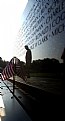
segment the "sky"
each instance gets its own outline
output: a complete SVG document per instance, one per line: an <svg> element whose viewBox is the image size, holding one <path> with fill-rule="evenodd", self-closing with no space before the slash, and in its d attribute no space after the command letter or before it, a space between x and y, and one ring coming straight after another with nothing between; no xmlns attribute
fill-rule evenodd
<svg viewBox="0 0 65 121"><path fill-rule="evenodd" d="M34 1L36 0L28 0L0 0L0 58L1 56L3 60L10 61L12 57L17 56L20 60L25 61L25 55L24 50L25 50L24 45L30 43L29 44L29 47L34 44L34 49L30 49L32 50L32 60L42 59L47 58L55 58L59 60L60 62L62 61L61 58L62 53L65 46L65 13L65 2L63 3L64 7L64 9L60 11L61 12L56 15L57 16L53 16L53 18L47 25L46 21L49 16L51 19L50 15L53 14L53 10L55 10L57 6L54 7L54 8L48 16L48 9L47 7L44 12L45 16L43 21L39 23L37 27L41 25L42 22L43 24L43 28L40 30L45 30L45 27L48 26L48 32L46 34L45 33L41 39L41 37L36 40L36 35L38 35L38 33L37 33L31 38L31 35L35 30L31 32L28 36L29 37L30 35L30 39L28 39L27 43L26 42L26 38L27 40L26 34L24 30L22 30L22 23L26 21L26 18L29 12L30 12L30 14L32 9L34 11L33 6L34 3L35 7L37 3L35 4ZM19 42L17 39L18 33L20 29L24 32L24 36L19 38ZM26 31L29 32L28 29L30 26L30 30L29 28L30 31L33 26L31 28L30 25L32 21L36 18L34 16L33 19L32 18L30 23L30 19L28 20L27 21L28 27ZM44 42L43 43L38 45L39 40L42 41L42 38L45 39L44 36L45 38L48 34L48 40ZM41 12L39 11L39 17L38 14L38 13L34 15L36 16L38 16L38 17L38 21L39 19L43 14L41 15ZM52 5L53 5L53 1L49 0L49 7ZM56 33L58 29L58 33L53 36L52 32L54 33L56 30ZM62 7L61 5L62 1L61 1L58 3L60 7ZM33 41L34 39L34 43L30 44L31 39L32 39ZM33 16L34 12L33 12L29 15L33 15L31 17ZM39 5L35 8L39 9ZM51 23L54 23L55 26L54 27L52 26L53 24ZM46 5L46 3L48 0L46 0L45 4L43 5ZM37 47L36 48L35 43L37 43ZM17 43L17 46L15 46L16 44L14 43ZM42 3L38 4L40 5ZM42 32L40 31L39 31L40 33ZM24 49L22 49L23 46ZM27 3L28 1L28 5ZM27 5L27 7L25 6ZM24 8L26 7L26 9ZM51 24L51 28L50 26ZM49 30L50 28L50 32ZM15 49L16 47L16 51ZM17 54L18 52L18 56ZM25 12L24 10L25 9ZM64 20L61 20L62 19Z"/></svg>
<svg viewBox="0 0 65 121"><path fill-rule="evenodd" d="M28 0L0 0L0 58L1 56L3 60L9 61L14 55L14 42L15 44L17 34L21 25L21 17L25 8L26 4L27 4Z"/></svg>

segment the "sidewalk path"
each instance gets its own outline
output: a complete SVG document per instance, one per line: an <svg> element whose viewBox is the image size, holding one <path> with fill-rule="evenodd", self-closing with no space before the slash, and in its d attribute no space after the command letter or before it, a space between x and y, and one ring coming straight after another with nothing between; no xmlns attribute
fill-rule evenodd
<svg viewBox="0 0 65 121"><path fill-rule="evenodd" d="M9 89L8 89L4 83L0 80L0 121L2 120L3 121L32 121L26 112L23 108L18 102L15 97L13 99L12 96L13 96ZM3 104L4 107L2 107Z"/></svg>
<svg viewBox="0 0 65 121"><path fill-rule="evenodd" d="M59 118L60 120L61 113L64 111L65 107L65 102L64 97L60 96L62 97L58 96L49 96L51 97L44 95L43 96L41 101L39 104L38 100L34 100L36 99L32 97L27 93L21 89L19 89L19 88L15 86L15 94L14 98L10 98L12 97L12 92L11 94L10 90L13 91L13 84L10 82L6 80L5 82L4 80L4 84L0 79L1 84L0 82L0 92L3 99L4 104L5 108L5 113L6 115L2 117L1 116L2 121L32 121L30 120L34 121L37 120L35 121L39 120L40 121L45 119L45 121L48 117L48 121L50 118L51 120L53 116L55 120L56 119ZM29 82L31 81L32 82L33 82L33 78L35 82L37 81L36 78L31 77L29 81L25 82L21 79L18 77L16 77L16 80L21 82L22 83L28 84L33 86L35 85ZM38 81L38 83L40 79L42 83L43 83L47 84L45 85L48 86L47 83L49 83L49 85L50 85L52 80L50 82L50 80L48 81L48 79L43 79L42 81L41 78L37 78L39 79ZM48 87L46 87L47 91L51 90L50 89L50 86L48 89ZM36 84L35 86L38 87ZM8 85L9 89L7 87ZM44 88L43 89L44 91Z"/></svg>

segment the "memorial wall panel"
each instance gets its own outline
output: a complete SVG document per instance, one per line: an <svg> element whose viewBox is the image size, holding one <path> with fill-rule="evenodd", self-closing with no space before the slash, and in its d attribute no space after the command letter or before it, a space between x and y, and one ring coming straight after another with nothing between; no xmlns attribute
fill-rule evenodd
<svg viewBox="0 0 65 121"><path fill-rule="evenodd" d="M16 43L16 53L19 58L24 61L25 55L25 50L24 46L27 45L28 45L32 52L33 58L33 60L48 58L53 58L57 59L61 62L62 62L61 57L63 50L65 47L65 0L29 0L23 14L21 18L21 27L18 33Z"/></svg>

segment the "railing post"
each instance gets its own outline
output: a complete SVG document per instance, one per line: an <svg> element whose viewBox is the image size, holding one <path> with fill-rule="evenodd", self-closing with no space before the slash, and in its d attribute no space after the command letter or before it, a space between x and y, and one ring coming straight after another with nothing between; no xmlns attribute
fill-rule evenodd
<svg viewBox="0 0 65 121"><path fill-rule="evenodd" d="M16 58L14 56L14 70L13 81L13 95L14 97L15 89L15 81L16 69Z"/></svg>

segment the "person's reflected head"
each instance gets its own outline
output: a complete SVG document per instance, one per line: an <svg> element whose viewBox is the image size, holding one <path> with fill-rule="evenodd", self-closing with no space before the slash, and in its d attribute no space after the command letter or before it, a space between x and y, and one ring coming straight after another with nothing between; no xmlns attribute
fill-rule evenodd
<svg viewBox="0 0 65 121"><path fill-rule="evenodd" d="M25 49L28 50L29 49L28 45L25 45Z"/></svg>

